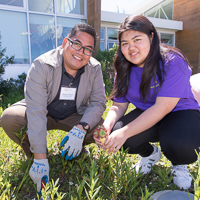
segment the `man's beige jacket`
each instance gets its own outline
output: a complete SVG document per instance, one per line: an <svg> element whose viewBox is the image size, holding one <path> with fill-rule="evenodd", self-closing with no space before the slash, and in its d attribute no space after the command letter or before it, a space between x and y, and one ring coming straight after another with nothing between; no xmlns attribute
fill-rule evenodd
<svg viewBox="0 0 200 200"><path fill-rule="evenodd" d="M25 104L27 108L26 112L28 123L27 128L28 128L27 132L31 146L31 151L34 153L46 153L46 147L47 143L46 139L47 131L47 106L53 101L56 96L59 89L61 79L62 71L62 55L63 51L61 46L44 54L35 59L32 64L27 76L25 87ZM85 65L85 72L81 76L77 96L76 105L78 114L83 115L81 121L88 123L91 129L99 122L102 115L106 107L106 99L102 73L100 63L95 59L91 57L87 65Z"/></svg>

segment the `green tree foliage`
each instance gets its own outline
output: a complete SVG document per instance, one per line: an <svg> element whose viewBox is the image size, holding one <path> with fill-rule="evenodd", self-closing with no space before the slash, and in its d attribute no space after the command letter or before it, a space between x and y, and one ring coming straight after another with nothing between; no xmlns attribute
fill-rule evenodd
<svg viewBox="0 0 200 200"><path fill-rule="evenodd" d="M1 35L0 36L0 77L2 80L1 75L4 74L5 70L5 66L9 64L12 64L14 60L14 56L9 57L5 55L6 49L7 48L2 48Z"/></svg>
<svg viewBox="0 0 200 200"><path fill-rule="evenodd" d="M4 74L5 70L5 66L14 62L14 56L9 57L5 55L6 51L6 48L3 48L2 45L1 38L1 34L0 36L0 88L1 106L4 108L8 107L9 105L14 103L19 100L23 99L24 95L24 85L26 77L26 76L25 72L18 76L18 79L15 79L11 78L8 80L3 80L2 75Z"/></svg>
<svg viewBox="0 0 200 200"><path fill-rule="evenodd" d="M101 51L100 49L97 53L95 57L101 64L102 69L103 73L103 75L106 91L107 96L109 96L109 95L112 90L114 81L114 74L113 61L117 51L118 45L115 44L112 49Z"/></svg>

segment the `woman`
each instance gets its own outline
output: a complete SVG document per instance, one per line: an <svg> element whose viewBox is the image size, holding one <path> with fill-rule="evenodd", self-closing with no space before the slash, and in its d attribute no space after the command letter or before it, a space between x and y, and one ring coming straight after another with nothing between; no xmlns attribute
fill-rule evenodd
<svg viewBox="0 0 200 200"><path fill-rule="evenodd" d="M98 139L95 138L97 144L104 149L109 149L107 153L116 152L123 146L131 154L140 154L141 158L139 162L135 165L137 172L146 174L150 172L152 167L162 156L161 151L155 146L150 144L150 142L160 142L161 149L163 153L172 163L173 182L181 188L188 189L191 185L192 179L187 169L187 165L196 161L197 157L195 151L200 145L200 108L192 93L189 81L191 75L191 71L188 61L179 50L165 45L160 44L160 40L153 24L145 16L130 16L121 24L118 37L119 41L119 45L117 54L114 63L116 74L113 92L111 96L113 103L105 120L104 125L109 135L103 147ZM124 116L129 103L132 103L136 108L128 114Z"/></svg>

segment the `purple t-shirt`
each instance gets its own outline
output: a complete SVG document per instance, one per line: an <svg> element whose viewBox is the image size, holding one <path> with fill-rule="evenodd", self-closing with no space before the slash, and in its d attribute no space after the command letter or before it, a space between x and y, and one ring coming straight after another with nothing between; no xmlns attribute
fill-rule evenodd
<svg viewBox="0 0 200 200"><path fill-rule="evenodd" d="M127 94L125 96L118 98L114 98L113 101L121 103L130 102L138 108L142 110L145 110L154 105L157 97L171 97L180 98L180 100L176 106L172 111L185 110L189 109L194 110L200 110L200 108L191 90L190 82L191 70L187 63L179 56L171 53L168 58L165 62L165 70L166 74L164 77L164 81L159 91L158 90L160 83L158 78L156 75L156 83L152 77L150 88L150 93L148 97L146 103L142 100L140 95L139 90L143 68L133 65L130 76L129 86Z"/></svg>

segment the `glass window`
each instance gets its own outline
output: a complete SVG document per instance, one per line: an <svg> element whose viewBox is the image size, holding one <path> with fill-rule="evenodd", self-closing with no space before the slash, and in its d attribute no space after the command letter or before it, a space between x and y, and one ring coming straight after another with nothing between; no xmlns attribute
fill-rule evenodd
<svg viewBox="0 0 200 200"><path fill-rule="evenodd" d="M67 18L61 17L57 17L57 42L58 46L62 45L63 39L67 36L70 31L77 23L82 23L80 22L86 23L86 20L77 19Z"/></svg>
<svg viewBox="0 0 200 200"><path fill-rule="evenodd" d="M172 20L173 18L173 2L171 2L168 4L163 6L163 11L164 9L166 16L167 14L168 19Z"/></svg>
<svg viewBox="0 0 200 200"><path fill-rule="evenodd" d="M13 6L23 7L23 0L0 0L0 4L6 5Z"/></svg>
<svg viewBox="0 0 200 200"><path fill-rule="evenodd" d="M118 31L115 29L109 29L108 27L108 39L110 39L117 40L118 36Z"/></svg>
<svg viewBox="0 0 200 200"><path fill-rule="evenodd" d="M28 0L28 4L29 8L30 11L34 11L46 13L54 13L54 1L52 0Z"/></svg>
<svg viewBox="0 0 200 200"><path fill-rule="evenodd" d="M163 19L167 19L166 14L164 13L162 9L160 9L160 18Z"/></svg>
<svg viewBox="0 0 200 200"><path fill-rule="evenodd" d="M2 45L3 48L6 48L6 55L9 56L15 56L14 61L14 63L19 64L29 64L29 59L28 40L27 23L26 14L24 13L18 12L6 11L0 10L0 19L7 19L5 20L0 20L0 24L1 30L0 30Z"/></svg>
<svg viewBox="0 0 200 200"><path fill-rule="evenodd" d="M39 15L35 14L30 14L30 18L29 16L30 22L30 31L31 37L30 35L31 43L31 53L32 61L37 57L42 54L54 48L56 48L55 37L55 28L54 17L50 16Z"/></svg>
<svg viewBox="0 0 200 200"><path fill-rule="evenodd" d="M172 34L167 34L161 33L161 43L163 43L170 46L174 46L174 41L173 43L174 39L174 35Z"/></svg>
<svg viewBox="0 0 200 200"><path fill-rule="evenodd" d="M58 12L63 13L68 13L77 14L84 15L84 0L58 0Z"/></svg>
<svg viewBox="0 0 200 200"><path fill-rule="evenodd" d="M102 40L100 43L100 47L101 51L104 51L105 50L104 43Z"/></svg>
<svg viewBox="0 0 200 200"><path fill-rule="evenodd" d="M157 18L166 19L172 20L173 16L173 0L168 0L161 2L161 3L147 11L146 13L145 11L145 16L149 17L153 17Z"/></svg>
<svg viewBox="0 0 200 200"><path fill-rule="evenodd" d="M104 30L106 29L102 28L101 27L100 39L104 39Z"/></svg>
<svg viewBox="0 0 200 200"><path fill-rule="evenodd" d="M118 44L118 42L109 42L108 45L108 49L112 48L114 44Z"/></svg>

